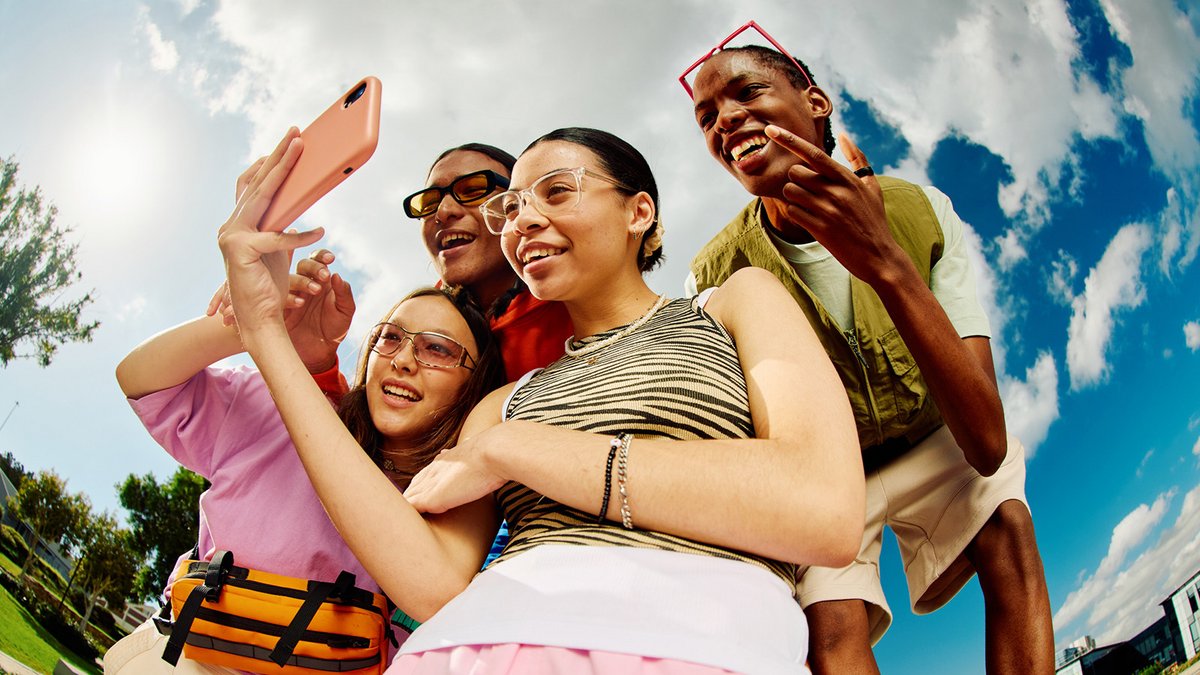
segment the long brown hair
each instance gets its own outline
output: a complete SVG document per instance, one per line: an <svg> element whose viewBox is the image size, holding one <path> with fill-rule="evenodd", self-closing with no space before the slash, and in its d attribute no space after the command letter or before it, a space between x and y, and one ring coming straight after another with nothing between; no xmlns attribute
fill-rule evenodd
<svg viewBox="0 0 1200 675"><path fill-rule="evenodd" d="M428 464L439 451L454 444L467 415L486 394L504 384L505 376L498 345L491 333L489 323L480 309L465 293L425 287L413 291L392 306L380 321L387 321L400 305L411 299L421 297L441 297L451 302L463 317L472 333L478 352L473 369L460 395L452 405L440 411L440 415L414 447L410 448L410 461L396 468L399 473L413 475ZM382 461L383 437L375 426L369 411L366 392L367 366L373 347L373 336L369 336L361 349L353 384L340 403L339 416L367 454L379 465Z"/></svg>

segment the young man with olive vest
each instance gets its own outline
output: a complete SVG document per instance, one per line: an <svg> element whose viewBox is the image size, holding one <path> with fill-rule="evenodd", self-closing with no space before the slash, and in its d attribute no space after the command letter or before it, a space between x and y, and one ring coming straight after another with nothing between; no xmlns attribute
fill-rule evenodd
<svg viewBox="0 0 1200 675"><path fill-rule="evenodd" d="M811 627L810 663L815 673L879 672L870 649L892 622L879 579L878 559L883 525L891 526L899 541L914 612L929 613L947 602L977 572L985 600L988 673L1053 673L1053 638L1047 589L1024 491L1024 452L1018 440L1007 437L990 349L988 323L975 294L960 223L947 198L937 190L874 174L862 152L844 135L841 140L850 170L832 160L831 102L805 67L786 53L758 46L713 50L680 79L692 93L687 75L696 69L693 94L695 115L711 154L756 198L695 256L690 281L699 290L718 285L741 266L760 266L778 275L812 323L843 380L854 409L867 476L868 520L861 550L854 563L840 570L810 567L798 574L797 599L805 608Z"/></svg>

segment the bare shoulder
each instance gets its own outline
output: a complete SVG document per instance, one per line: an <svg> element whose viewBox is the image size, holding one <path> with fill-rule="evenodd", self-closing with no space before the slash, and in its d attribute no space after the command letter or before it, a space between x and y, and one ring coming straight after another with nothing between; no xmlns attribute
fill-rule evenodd
<svg viewBox="0 0 1200 675"><path fill-rule="evenodd" d="M730 330L738 321L739 317L763 311L770 311L772 307L778 308L780 303L795 303L778 278L764 269L755 267L745 267L734 272L727 280L714 290L705 307L706 311Z"/></svg>

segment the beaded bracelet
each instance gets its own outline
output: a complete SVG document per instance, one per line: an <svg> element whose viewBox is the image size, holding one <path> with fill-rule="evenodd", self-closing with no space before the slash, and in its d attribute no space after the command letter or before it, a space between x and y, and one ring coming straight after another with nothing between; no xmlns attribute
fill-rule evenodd
<svg viewBox="0 0 1200 675"><path fill-rule="evenodd" d="M622 525L627 529L634 529L627 489L627 461L631 438L628 434L625 434L625 440L620 449L617 461L618 485L618 490L621 501L621 507Z"/></svg>
<svg viewBox="0 0 1200 675"><path fill-rule="evenodd" d="M622 438L623 434L619 434L610 440L610 448L607 459L605 473L605 482L602 503L597 519L597 524L603 523L605 519L610 501L612 483L611 479L613 462L618 450L627 443Z"/></svg>

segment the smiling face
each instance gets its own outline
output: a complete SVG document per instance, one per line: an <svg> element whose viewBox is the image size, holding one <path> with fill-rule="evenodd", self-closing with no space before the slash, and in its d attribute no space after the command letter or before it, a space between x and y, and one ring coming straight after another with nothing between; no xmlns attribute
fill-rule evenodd
<svg viewBox="0 0 1200 675"><path fill-rule="evenodd" d="M608 176L595 154L583 146L563 141L544 141L525 151L514 168L511 190L526 189L543 176L561 169L586 168L580 184L582 191L577 207L549 218L527 203L501 237L504 255L536 297L546 300L568 300L601 292L604 285L620 275L640 276L636 263L641 234L653 219L653 207L645 192L631 198L618 191L612 183L596 176ZM550 194L559 189L574 189L569 178L564 177L562 187L540 185Z"/></svg>
<svg viewBox="0 0 1200 675"><path fill-rule="evenodd" d="M411 447L419 441L460 396L471 374L467 368L437 368L425 366L415 360L411 341L405 340L399 350L389 357L372 352L367 363L365 390L368 409L374 424L383 437L385 449ZM466 348L471 357L468 363L478 361L479 355L471 330L462 316L449 300L440 295L413 297L403 303L386 319L412 333L425 331L438 333L452 338Z"/></svg>
<svg viewBox="0 0 1200 675"><path fill-rule="evenodd" d="M425 245L443 282L450 285L467 287L486 304L514 282L513 273L500 249L499 237L488 232L476 205L460 205L450 194L445 194L436 212L422 219L422 234ZM432 167L426 185L446 187L460 176L482 170L490 170L507 177L509 172L503 165L480 153L471 151L455 151L443 158Z"/></svg>
<svg viewBox="0 0 1200 675"><path fill-rule="evenodd" d="M750 54L733 51L719 53L705 63L695 81L695 119L703 132L708 150L748 191L757 196L780 198L787 170L799 160L794 154L767 139L763 130L769 123L779 126L820 147L832 106L827 96L816 86L803 90L792 84L784 73L761 62Z"/></svg>

